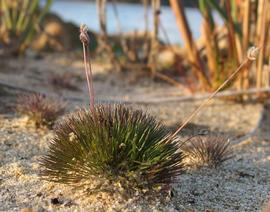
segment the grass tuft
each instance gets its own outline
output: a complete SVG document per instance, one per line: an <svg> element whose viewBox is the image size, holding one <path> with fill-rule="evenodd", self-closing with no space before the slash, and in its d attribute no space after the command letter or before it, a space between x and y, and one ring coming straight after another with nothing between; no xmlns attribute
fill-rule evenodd
<svg viewBox="0 0 270 212"><path fill-rule="evenodd" d="M215 168L219 166L224 162L229 159L232 158L232 150L230 145L230 141L225 137L220 135L199 135L190 138L183 147L183 150L186 154L192 165L199 166L207 166L211 168Z"/></svg>
<svg viewBox="0 0 270 212"><path fill-rule="evenodd" d="M24 95L19 97L18 102L16 109L19 114L25 115L29 117L29 119L35 123L36 127L46 126L47 127L52 127L57 118L64 113L65 107L63 103L47 97L45 95L39 94L33 93L35 94Z"/></svg>
<svg viewBox="0 0 270 212"><path fill-rule="evenodd" d="M133 110L132 108L122 105L97 105L91 110L81 110L72 114L56 127L54 137L51 141L47 155L41 159L41 164L44 168L41 175L47 180L67 184L87 186L92 179L103 179L113 182L122 182L131 184L136 188L151 187L155 185L170 184L179 175L183 172L184 166L183 160L184 156L178 145L178 139L167 132L166 128L158 122L152 117L139 110Z"/></svg>

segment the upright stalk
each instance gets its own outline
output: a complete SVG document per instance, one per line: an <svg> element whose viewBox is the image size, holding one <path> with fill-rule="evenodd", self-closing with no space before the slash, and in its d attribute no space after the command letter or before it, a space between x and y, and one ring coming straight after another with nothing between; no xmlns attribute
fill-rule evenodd
<svg viewBox="0 0 270 212"><path fill-rule="evenodd" d="M133 54L129 50L126 39L122 32L122 28L120 20L119 13L117 7L117 0L113 0L111 1L112 3L112 7L116 22L117 29L119 36L121 47L123 51L123 53L127 56L129 60L131 60L135 58Z"/></svg>
<svg viewBox="0 0 270 212"><path fill-rule="evenodd" d="M144 59L145 57L146 61L149 61L150 57L150 49L151 51L150 47L151 43L149 41L150 36L149 35L149 21L148 12L149 0L142 0L144 8L144 42L143 47Z"/></svg>
<svg viewBox="0 0 270 212"><path fill-rule="evenodd" d="M151 65L152 72L156 72L157 67L156 64L156 57L158 52L159 46L158 36L159 32L159 26L160 22L159 18L160 14L160 7L161 3L160 0L152 0L152 4L153 20L153 29L151 39L151 48L150 57L150 61L149 61Z"/></svg>
<svg viewBox="0 0 270 212"><path fill-rule="evenodd" d="M111 62L116 70L120 71L121 69L122 71L122 66L120 62L116 56L114 52L113 48L108 39L107 24L106 10L107 6L107 0L97 0L96 3L99 20L100 29L101 39L101 47L107 52Z"/></svg>
<svg viewBox="0 0 270 212"><path fill-rule="evenodd" d="M204 87L208 88L212 86L209 79L206 73L204 65L202 60L200 57L199 52L193 39L191 31L188 24L184 9L182 5L181 0L170 0L170 4L173 11L176 17L176 21L180 32L186 45L186 47L188 54L189 59L192 63L192 69L197 78L202 82Z"/></svg>
<svg viewBox="0 0 270 212"><path fill-rule="evenodd" d="M248 48L248 46L250 38L250 33L251 23L250 25L251 19L251 0L244 0L243 6L244 6L243 22L242 26L243 36L243 48L245 52Z"/></svg>
<svg viewBox="0 0 270 212"><path fill-rule="evenodd" d="M249 50L246 58L232 74L215 90L205 101L203 101L201 105L192 112L190 116L187 117L187 118L180 127L176 130L172 136L176 136L191 120L194 116L198 114L205 105L207 105L212 98L229 82L233 79L238 72L242 70L246 67L249 67L254 60L256 60L259 49L260 48L253 47L249 49Z"/></svg>
<svg viewBox="0 0 270 212"><path fill-rule="evenodd" d="M230 59L237 65L239 64L239 55L237 51L236 39L236 35L234 27L234 24L231 12L231 2L229 1L225 1L225 7L227 14L227 18L228 18L226 23L228 30L228 51Z"/></svg>
<svg viewBox="0 0 270 212"><path fill-rule="evenodd" d="M263 75L263 69L265 53L267 39L266 34L267 28L267 7L268 1L266 0L262 0L258 2L259 6L258 5L259 15L257 25L257 32L258 44L262 49L262 50L259 55L258 60L256 74L256 87L258 88L262 87Z"/></svg>
<svg viewBox="0 0 270 212"><path fill-rule="evenodd" d="M87 30L88 30L86 24L85 26L84 24L80 26L80 39L82 43L83 47L84 63L88 89L90 105L90 109L93 110L94 108L94 94L93 81L91 65L90 58L89 45L90 41Z"/></svg>
<svg viewBox="0 0 270 212"><path fill-rule="evenodd" d="M243 51L246 51L248 48L250 37L251 23L250 25L251 17L251 0L245 0L244 2L244 6L243 23L243 29L242 27L243 35ZM242 88L244 89L248 89L249 85L249 74L247 68L242 74L242 80L243 80L242 84Z"/></svg>
<svg viewBox="0 0 270 212"><path fill-rule="evenodd" d="M203 37L206 49L206 55L208 63L209 69L209 75L212 85L215 89L217 81L219 81L220 69L219 63L220 59L218 43L217 38L217 34L215 31L215 24L210 7L208 2L207 4L207 0L200 0L199 3L199 8L203 18L202 27L202 37Z"/></svg>

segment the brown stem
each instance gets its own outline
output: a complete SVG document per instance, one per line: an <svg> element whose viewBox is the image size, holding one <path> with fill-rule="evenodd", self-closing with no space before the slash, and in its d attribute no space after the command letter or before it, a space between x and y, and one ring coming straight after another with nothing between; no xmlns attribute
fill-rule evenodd
<svg viewBox="0 0 270 212"><path fill-rule="evenodd" d="M94 93L92 71L90 59L89 60L90 55L88 46L83 45L84 56L84 60L86 73L87 81L89 96L90 104L90 108L93 109L94 107Z"/></svg>
<svg viewBox="0 0 270 212"><path fill-rule="evenodd" d="M240 71L251 64L253 60L255 60L259 49L257 48L251 48L248 53L247 57L232 74L216 89L205 101L203 101L201 105L192 112L190 116L187 117L187 118L180 127L176 130L172 136L174 137L175 136L189 123L194 116L198 114L203 107L219 92L222 88L224 88L227 83L232 80L233 77Z"/></svg>
<svg viewBox="0 0 270 212"><path fill-rule="evenodd" d="M84 25L82 25L80 29L80 39L83 45L84 64L86 77L87 81L88 90L90 105L90 109L93 110L94 108L94 94L93 81L91 65L89 48L88 46L90 40L87 33L87 27Z"/></svg>
<svg viewBox="0 0 270 212"><path fill-rule="evenodd" d="M242 32L243 30L243 51L246 51L248 48L249 43L250 39L251 31L251 0L245 0L244 2L244 6L243 25ZM249 81L249 74L247 69L246 69L242 72L241 81L241 89L248 89L249 87L250 82Z"/></svg>
<svg viewBox="0 0 270 212"><path fill-rule="evenodd" d="M187 20L181 0L170 0L170 4L176 18L176 22L183 39L184 42L186 46L187 51L189 60L190 61L192 65L192 69L195 75L203 84L206 88L210 88L211 87L211 83L206 72L204 64L199 54L197 47L195 43L189 26Z"/></svg>
<svg viewBox="0 0 270 212"><path fill-rule="evenodd" d="M258 44L262 49L262 50L259 55L258 60L256 74L256 87L258 88L262 87L263 75L263 70L265 55L265 50L267 39L267 30L268 32L267 23L267 7L268 1L264 0L260 1L259 9L261 8L259 15L259 19L257 25L260 25L256 28L260 31L257 31L258 35Z"/></svg>

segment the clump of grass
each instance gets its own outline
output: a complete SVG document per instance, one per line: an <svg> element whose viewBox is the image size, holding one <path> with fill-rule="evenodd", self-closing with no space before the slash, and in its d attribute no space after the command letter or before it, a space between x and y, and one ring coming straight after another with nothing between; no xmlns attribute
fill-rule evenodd
<svg viewBox="0 0 270 212"><path fill-rule="evenodd" d="M211 168L216 168L229 159L232 158L232 150L231 148L229 139L224 136L218 135L197 135L199 136L194 136L189 139L183 147L183 150L186 154L192 165L199 166L207 166Z"/></svg>
<svg viewBox="0 0 270 212"><path fill-rule="evenodd" d="M46 97L45 95L34 93L35 94L24 95L19 97L18 102L16 109L18 113L28 116L30 120L34 122L37 128L38 127L44 126L51 127L52 127L57 118L64 113L65 107L64 103L62 102L57 101L51 98Z"/></svg>
<svg viewBox="0 0 270 212"><path fill-rule="evenodd" d="M137 187L171 183L177 176L183 172L184 166L183 160L184 156L177 143L179 142L177 138L168 133L164 126L159 123L152 117L139 110L134 110L129 107L122 105L97 105L91 110L82 110L69 116L60 124L56 127L55 136L50 144L48 154L42 158L41 164L45 168L42 174L45 179L61 183L87 185L91 178L112 180L115 182L123 179Z"/></svg>
<svg viewBox="0 0 270 212"><path fill-rule="evenodd" d="M89 93L90 107L88 110L84 109L74 113L69 116L55 128L55 135L50 144L48 154L42 158L41 164L44 168L42 174L43 178L51 181L68 184L81 186L86 185L91 187L94 183L94 179L100 181L105 185L108 181L125 185L129 188L140 188L151 187L155 185L171 183L184 170L183 153L179 148L177 137L167 132L164 126L159 123L152 117L139 110L135 110L124 105L117 105L113 104L105 105L95 105L91 65L89 57L89 39L86 26L82 25L80 29L80 39L83 45L85 71Z"/></svg>

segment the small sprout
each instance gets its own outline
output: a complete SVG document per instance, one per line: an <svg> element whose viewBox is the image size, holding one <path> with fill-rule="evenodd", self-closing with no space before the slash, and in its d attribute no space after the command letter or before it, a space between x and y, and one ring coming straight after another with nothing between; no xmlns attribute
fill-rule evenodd
<svg viewBox="0 0 270 212"><path fill-rule="evenodd" d="M139 110L132 110L131 108L121 105L95 105L94 110L82 110L70 115L59 124L55 129L55 135L50 144L48 154L41 159L41 164L44 168L42 175L44 179L51 181L68 184L88 186L90 179L102 180L101 179L112 181L113 183L124 182L122 186L129 185L131 189L139 187L144 189L146 184L148 186L170 183L179 175L183 172L184 166L183 160L184 156L181 150L179 150L178 137L172 137L163 126L152 117Z"/></svg>
<svg viewBox="0 0 270 212"><path fill-rule="evenodd" d="M211 168L215 168L219 166L224 162L229 159L232 158L232 150L230 145L230 141L226 137L217 135L199 135L197 136L191 137L182 148L185 153L190 160L191 164L198 166L207 166Z"/></svg>
<svg viewBox="0 0 270 212"><path fill-rule="evenodd" d="M30 120L34 122L37 128L38 127L44 126L51 127L52 127L57 118L64 113L65 107L63 103L52 99L47 97L44 95L34 93L36 94L24 95L20 97L19 96L18 103L16 109L18 113L28 116Z"/></svg>

